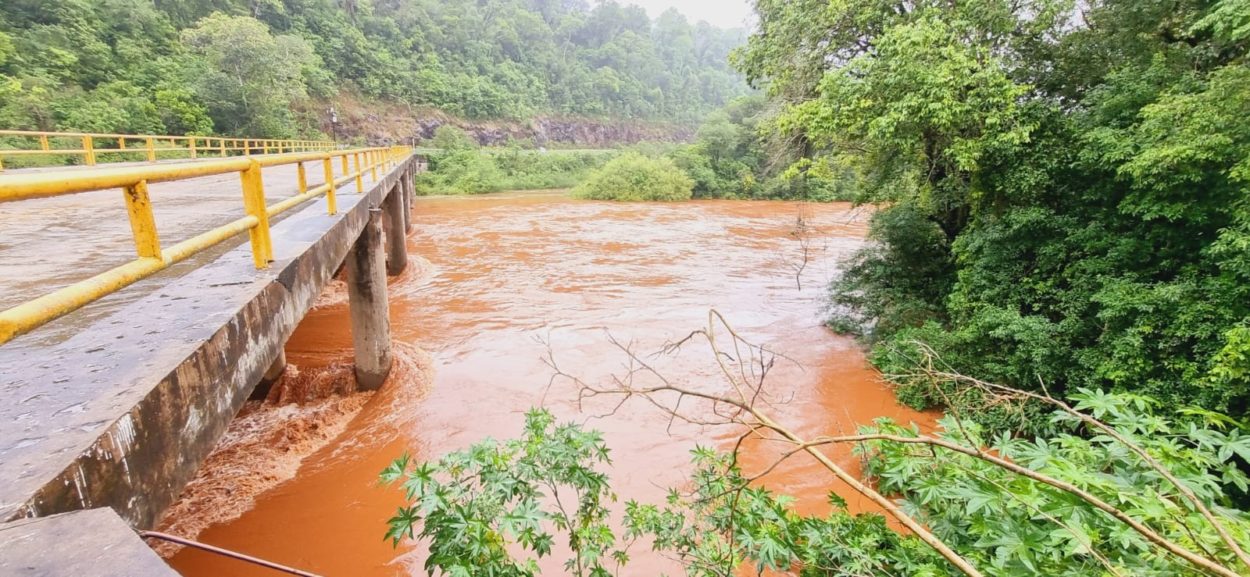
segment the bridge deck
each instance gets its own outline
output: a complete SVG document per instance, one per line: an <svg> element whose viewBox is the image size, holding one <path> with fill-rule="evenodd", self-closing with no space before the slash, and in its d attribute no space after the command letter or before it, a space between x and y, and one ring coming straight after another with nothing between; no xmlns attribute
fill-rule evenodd
<svg viewBox="0 0 1250 577"><path fill-rule="evenodd" d="M0 204L0 284L0 311L127 262L136 256L122 190L102 190L88 193ZM239 174L226 174L195 179L152 184L149 189L162 246L169 246L245 215ZM200 254L47 325L31 334L10 343L5 347L28 348L35 355L40 348L64 340L128 304L247 241L244 234L208 253ZM297 194L297 168L293 165L269 167L262 172L269 203ZM320 166L309 166L308 186L323 184ZM36 171L44 172L50 169L7 170L5 174ZM88 168L73 167L67 170L84 170Z"/></svg>
<svg viewBox="0 0 1250 577"><path fill-rule="evenodd" d="M94 507L111 507L133 526L148 526L188 480L343 259L364 226L371 206L378 206L416 160L412 156L374 184L366 178L366 194L355 194L351 183L338 190L339 215L327 216L324 198L296 209L271 229L276 260L268 270L255 270L245 234L206 264L165 274L0 347L0 521ZM129 230L123 215L120 235L105 231L111 224L98 213L120 193L106 191L99 199L76 200L67 208L54 200L17 203L5 208L0 270L6 271L0 293L18 292L25 299L47 290L48 283L66 283L130 258ZM242 214L237 174L152 186L152 196L164 244L191 235ZM295 195L294 169L265 171L266 191L271 200ZM38 202L24 229L12 230L13 212ZM30 256L33 248L45 264L22 271L20 255ZM26 236L42 232L64 242L49 244ZM69 275L45 263L55 261L77 269ZM61 247L66 254L54 254L44 247Z"/></svg>

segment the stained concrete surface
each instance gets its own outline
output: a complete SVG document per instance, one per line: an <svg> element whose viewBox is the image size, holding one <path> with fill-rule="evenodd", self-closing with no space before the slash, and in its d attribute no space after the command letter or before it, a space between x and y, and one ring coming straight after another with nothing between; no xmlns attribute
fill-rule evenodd
<svg viewBox="0 0 1250 577"><path fill-rule="evenodd" d="M308 203L271 228L276 261L266 271L255 270L245 235L215 261L168 279L93 319L69 320L72 335L51 343L40 340L40 329L0 347L0 516L0 520L14 520L88 508L111 507L132 527L148 527L179 493L278 354L291 332L336 270L367 221L369 208L380 206L413 158L374 183L366 181L366 194L356 195L352 182L338 190L339 215L327 216L324 199ZM164 199L180 195L189 203L204 195L208 206L225 207L231 183L216 177L183 182L184 189L166 190ZM210 226L205 219L232 219L215 214L199 219L174 213L196 226L191 231L166 226L173 235L197 233ZM266 175L267 191L281 191L276 179ZM22 553L5 549L0 559Z"/></svg>
<svg viewBox="0 0 1250 577"><path fill-rule="evenodd" d="M178 577L176 573L110 509L92 509L38 519L28 519L0 525L0 574L9 577Z"/></svg>

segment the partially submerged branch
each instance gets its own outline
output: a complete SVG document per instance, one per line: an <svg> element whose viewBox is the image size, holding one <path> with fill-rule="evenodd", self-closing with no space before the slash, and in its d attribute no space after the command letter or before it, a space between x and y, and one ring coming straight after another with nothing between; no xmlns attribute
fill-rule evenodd
<svg viewBox="0 0 1250 577"><path fill-rule="evenodd" d="M862 482L794 432L774 421L757 408L756 404L764 395L765 378L776 357L761 347L752 344L737 333L720 313L714 310L709 313L708 327L693 334L703 336L712 348L720 371L734 391L730 396L704 392L673 384L630 348L612 340L630 359L630 369L624 378L614 377L609 388L592 385L561 371L555 361L549 357L548 362L559 376L569 379L579 388L579 400L602 396L620 397L618 407L631 398L641 398L676 420L699 424L730 424L744 426L754 430L765 429L777 434L808 454L842 481L889 513L955 567L970 577L982 577L982 573L918 521L907 514L891 500ZM694 398L712 402L715 414L726 420L719 423L711 423L690 417L680 411L682 399ZM724 354L717 342L718 327L728 333L735 352L733 356ZM656 379L661 384L650 386L635 386L635 375L644 373ZM657 398L662 393L675 393L678 401L670 406ZM732 368L726 359L736 359L738 370Z"/></svg>
<svg viewBox="0 0 1250 577"><path fill-rule="evenodd" d="M709 312L708 326L665 348L661 353L672 354L694 340L706 340L729 391L725 393L710 392L673 383L628 345L612 340L628 359L626 374L613 377L608 385L593 385L562 371L550 353L547 360L558 378L566 378L577 386L579 402L598 397L614 398L613 413L631 399L640 398L668 416L670 424L677 421L703 426L734 426L746 428L735 445L731 463L736 464L737 449L749 438L783 442L791 446L779 460L747 480L753 481L772 471L780 462L800 453L806 454L855 491L876 504L965 575L978 576L983 573L917 519L907 514L893 501L845 470L820 450L825 445L877 442L922 445L970 457L1072 496L1119 521L1152 544L1208 574L1233 577L1240 575L1208 555L1198 554L1155 530L1134 516L1077 485L1028 468L984 450L960 427L968 446L946 439L923 435L909 436L880 433L833 436L807 439L772 418L765 409L771 405L765 388L766 378L779 356L739 335L719 312ZM1124 443L1156 471L1177 486L1214 527L1240 560L1244 554L1197 496L1144 450L1104 423L1051 397L986 383L951 372L931 372L931 377L963 380L1003 395L1048 402L1092 427ZM714 419L693 416L683 403L690 398L711 404ZM1093 556L1106 567L1109 563L1104 556L1094 551Z"/></svg>
<svg viewBox="0 0 1250 577"><path fill-rule="evenodd" d="M923 343L913 342L923 356L923 362L918 363L917 373L908 376L921 376L935 383L944 381L962 384L999 398L1026 399L1054 407L1079 421L1091 429L1107 435L1135 454L1148 466L1171 484L1184 498L1210 525L1217 533L1222 541L1246 567L1250 568L1250 557L1238 543L1210 509L1186 484L1182 482L1166 467L1139 445L1106 423L1076 409L1069 404L1050 395L1042 382L1042 393L1020 390L966 376L952 370L939 370L934 367L942 362L935 350Z"/></svg>

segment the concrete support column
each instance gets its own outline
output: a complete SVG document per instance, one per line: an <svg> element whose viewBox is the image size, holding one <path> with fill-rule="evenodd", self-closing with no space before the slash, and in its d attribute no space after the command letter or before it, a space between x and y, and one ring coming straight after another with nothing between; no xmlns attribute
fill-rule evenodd
<svg viewBox="0 0 1250 577"><path fill-rule="evenodd" d="M250 400L263 400L267 398L273 386L281 377L284 374L287 367L287 361L284 348L279 350L278 356L270 367L264 374L261 380L257 385L250 397Z"/></svg>
<svg viewBox="0 0 1250 577"><path fill-rule="evenodd" d="M386 256L386 272L392 276L400 274L406 268L408 260L406 241L406 231L404 209L405 204L403 199L404 193L402 183L397 183L387 196L383 206L385 212Z"/></svg>
<svg viewBox="0 0 1250 577"><path fill-rule="evenodd" d="M404 193L405 205L404 213L405 217L405 230L407 234L411 234L415 230L415 226L412 215L412 209L415 198L415 186L414 181L415 173L411 166L405 172L402 178L405 194Z"/></svg>
<svg viewBox="0 0 1250 577"><path fill-rule="evenodd" d="M373 208L369 212L369 220L348 255L345 264L347 279L351 325L355 356L355 375L359 390L375 390L380 389L391 369L392 359L387 282L383 249L382 209Z"/></svg>

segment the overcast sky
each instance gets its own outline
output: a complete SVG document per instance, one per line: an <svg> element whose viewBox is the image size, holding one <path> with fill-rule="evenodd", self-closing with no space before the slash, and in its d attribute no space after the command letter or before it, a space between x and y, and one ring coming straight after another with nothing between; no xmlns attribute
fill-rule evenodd
<svg viewBox="0 0 1250 577"><path fill-rule="evenodd" d="M703 20L722 28L745 27L752 21L753 13L748 0L617 0L624 4L635 4L644 7L652 18L656 17L669 8L676 8L685 15L693 23Z"/></svg>

